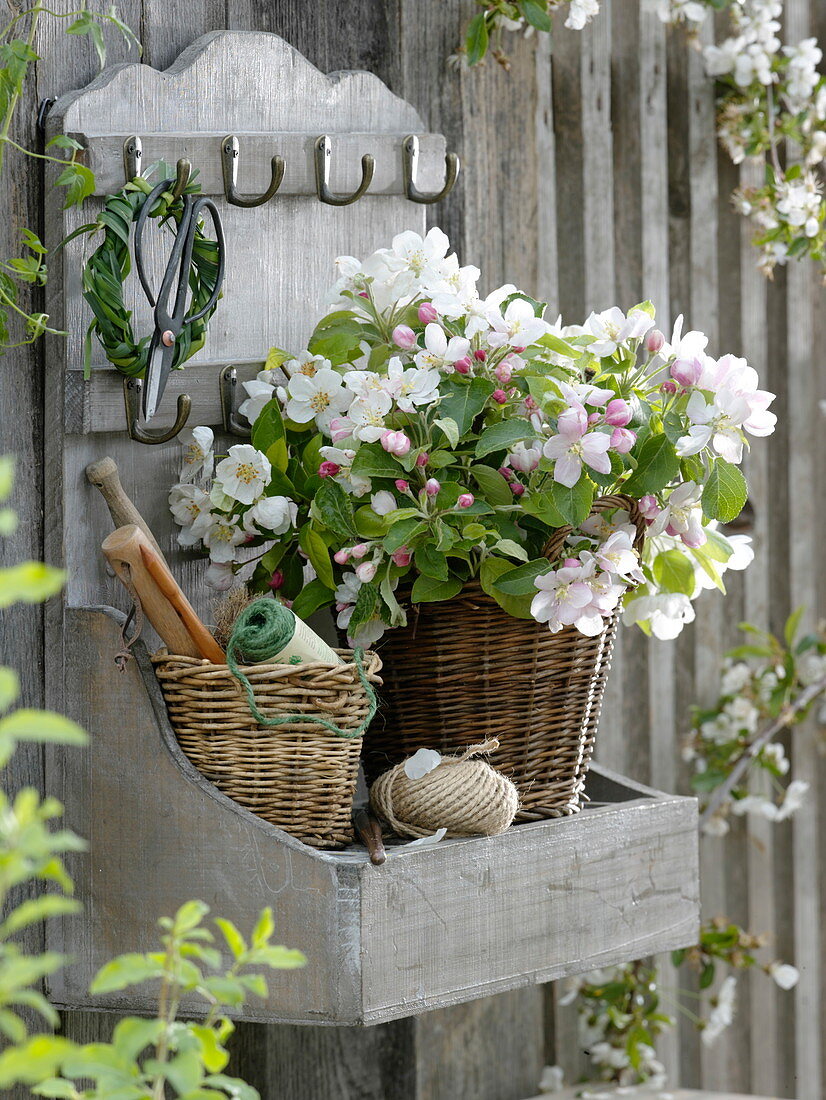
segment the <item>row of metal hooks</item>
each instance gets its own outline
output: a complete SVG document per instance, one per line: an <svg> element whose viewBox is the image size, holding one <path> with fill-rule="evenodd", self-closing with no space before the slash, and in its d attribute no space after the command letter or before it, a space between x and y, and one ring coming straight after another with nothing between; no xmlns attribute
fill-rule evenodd
<svg viewBox="0 0 826 1100"><path fill-rule="evenodd" d="M191 411L191 397L181 393L177 398L176 421L170 428L150 429L140 424L140 417L143 382L140 378L124 378L123 385L124 398L128 434L132 440L149 445L165 443L176 437L185 427ZM251 426L243 421L237 412L237 401L238 379L236 367L231 364L222 368L219 374L219 389L223 428L225 432L240 438L250 438Z"/></svg>
<svg viewBox="0 0 826 1100"><path fill-rule="evenodd" d="M277 193L283 181L286 167L284 159L277 154L271 158L271 181L265 192L260 195L243 195L238 190L237 182L240 151L239 139L234 135L227 135L221 142L220 152L226 201L232 205L244 208L255 208L269 202ZM314 143L314 156L317 196L320 202L333 206L346 206L355 202L366 194L373 180L375 169L375 158L370 154L364 154L361 159L362 178L358 187L350 194L333 192L330 187L330 168L332 156L332 145L329 135L320 135ZM436 193L421 192L417 185L419 139L414 135L407 135L402 144L402 160L405 195L410 201L421 204L434 204L444 199L455 186L460 168L459 158L454 152L447 153L445 159L445 179L443 187ZM127 182L140 175L143 151L141 139L135 134L124 141L124 168ZM177 164L177 175L174 196L179 197L188 181L191 170L190 162L182 158Z"/></svg>

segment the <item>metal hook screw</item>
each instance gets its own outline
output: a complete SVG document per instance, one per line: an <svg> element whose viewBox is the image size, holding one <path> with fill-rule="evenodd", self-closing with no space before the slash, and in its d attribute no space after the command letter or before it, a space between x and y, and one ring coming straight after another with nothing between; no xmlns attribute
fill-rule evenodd
<svg viewBox="0 0 826 1100"><path fill-rule="evenodd" d="M132 440L148 445L156 445L170 441L182 431L186 424L191 411L191 398L185 394L178 395L177 404L177 413L174 425L167 429L151 430L140 427L138 423L143 385L142 380L137 378L125 378L123 385L124 399L128 434Z"/></svg>
<svg viewBox="0 0 826 1100"><path fill-rule="evenodd" d="M433 204L442 200L452 191L458 177L460 169L460 162L458 156L454 153L450 152L445 155L445 182L443 187L438 193L430 194L419 191L416 185L416 181L419 151L419 139L414 135L408 135L404 141L402 149L406 197L411 201L421 204Z"/></svg>
<svg viewBox="0 0 826 1100"><path fill-rule="evenodd" d="M375 168L375 158L369 154L363 155L361 159L362 169L362 179L358 188L350 195L333 193L329 187L329 165L332 152L330 139L328 135L322 135L315 142L315 161L317 192L319 200L327 204L335 206L345 206L355 202L366 193L372 181Z"/></svg>
<svg viewBox="0 0 826 1100"><path fill-rule="evenodd" d="M141 175L142 162L142 143L140 138L136 135L132 135L125 140L123 148L123 153L124 171L127 184Z"/></svg>
<svg viewBox="0 0 826 1100"><path fill-rule="evenodd" d="M237 173L240 148L238 138L234 135L228 135L221 143L222 168L226 201L232 205L245 208L253 208L263 205L273 197L281 186L285 171L285 162L280 156L274 155L271 159L271 181L266 191L260 196L242 196L237 190Z"/></svg>

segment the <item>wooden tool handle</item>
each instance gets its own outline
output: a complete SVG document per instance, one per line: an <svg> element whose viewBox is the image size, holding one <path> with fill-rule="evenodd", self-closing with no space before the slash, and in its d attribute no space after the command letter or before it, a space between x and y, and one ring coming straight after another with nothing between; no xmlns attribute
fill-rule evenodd
<svg viewBox="0 0 826 1100"><path fill-rule="evenodd" d="M117 465L111 457L107 456L86 466L86 476L90 483L99 489L107 505L116 528L132 525L139 527L164 562L166 560L149 527L123 488L120 479Z"/></svg>
<svg viewBox="0 0 826 1100"><path fill-rule="evenodd" d="M163 560L138 525L128 525L119 528L103 541L102 550L115 572L133 596L137 595L146 616L171 653L206 659L219 664L225 662L225 654L199 618Z"/></svg>

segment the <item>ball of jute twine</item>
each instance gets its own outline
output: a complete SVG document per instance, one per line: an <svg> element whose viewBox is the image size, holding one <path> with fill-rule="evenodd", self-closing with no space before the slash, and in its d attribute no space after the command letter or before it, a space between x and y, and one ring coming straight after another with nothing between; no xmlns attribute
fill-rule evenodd
<svg viewBox="0 0 826 1100"><path fill-rule="evenodd" d="M469 747L461 757L445 756L435 768L419 779L410 779L404 770L404 763L400 763L381 775L370 788L370 800L375 813L387 822L398 835L419 838L432 835L438 828L446 828L448 836L496 835L505 831L513 821L519 806L518 790L511 781L484 761L472 758L495 751L499 743L495 738Z"/></svg>

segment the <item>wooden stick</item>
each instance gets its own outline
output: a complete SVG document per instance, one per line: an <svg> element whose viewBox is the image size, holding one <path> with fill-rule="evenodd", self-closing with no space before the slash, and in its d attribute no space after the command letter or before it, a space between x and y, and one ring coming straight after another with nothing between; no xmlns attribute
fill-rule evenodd
<svg viewBox="0 0 826 1100"><path fill-rule="evenodd" d="M100 491L107 505L116 528L134 524L141 529L162 560L166 560L148 525L122 487L117 465L111 457L106 456L86 466L86 474L88 481Z"/></svg>
<svg viewBox="0 0 826 1100"><path fill-rule="evenodd" d="M225 663L225 654L199 618L163 560L138 525L128 525L119 528L103 541L102 551L133 598L137 595L146 616L171 653L187 656L203 658L217 664Z"/></svg>

